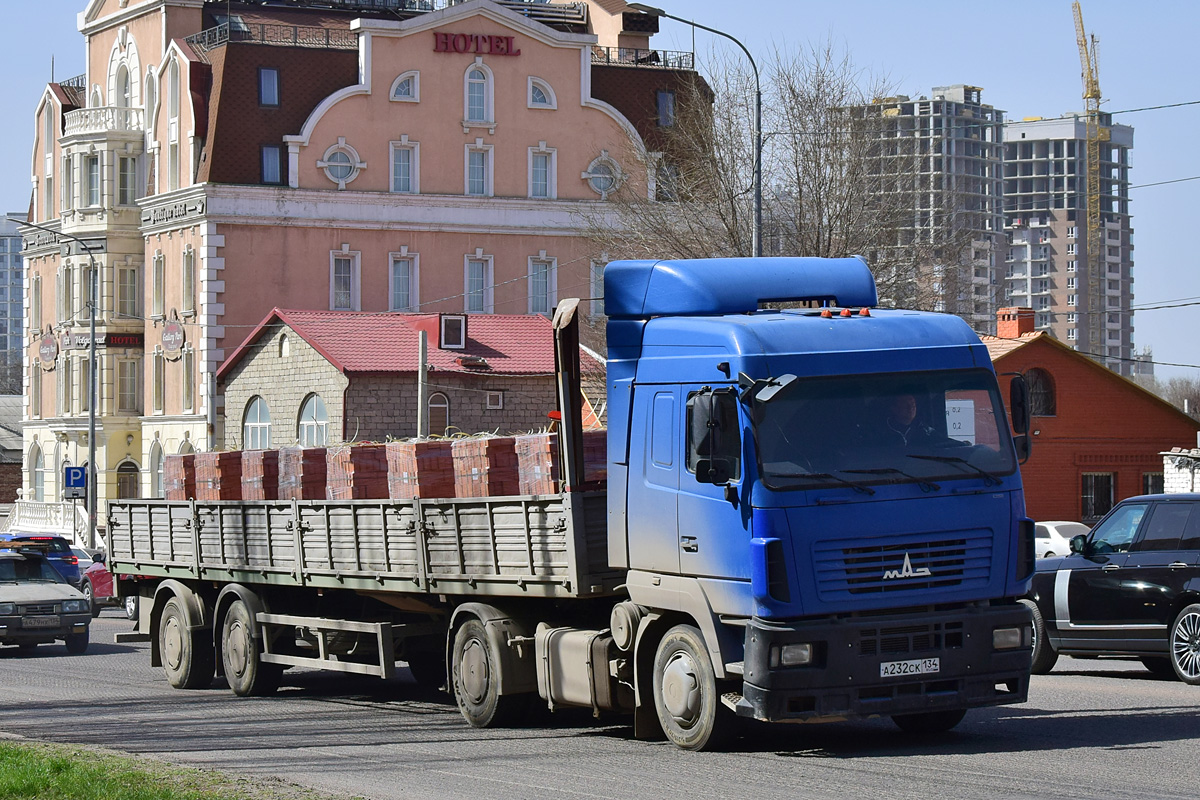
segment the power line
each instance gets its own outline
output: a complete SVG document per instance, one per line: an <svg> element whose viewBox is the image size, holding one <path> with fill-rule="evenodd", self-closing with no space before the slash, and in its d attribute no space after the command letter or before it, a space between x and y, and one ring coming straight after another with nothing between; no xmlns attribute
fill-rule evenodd
<svg viewBox="0 0 1200 800"><path fill-rule="evenodd" d="M1150 187L1182 182L1200 180L1200 176L1190 177L1156 182L1152 183L1128 186L1127 189L1133 189Z"/></svg>

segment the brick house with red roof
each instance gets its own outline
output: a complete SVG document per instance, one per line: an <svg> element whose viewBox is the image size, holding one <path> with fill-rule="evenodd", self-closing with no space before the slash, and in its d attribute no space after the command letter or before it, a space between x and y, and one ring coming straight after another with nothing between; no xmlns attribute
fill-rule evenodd
<svg viewBox="0 0 1200 800"><path fill-rule="evenodd" d="M226 397L225 449L251 449L299 444L315 446L416 436L420 331L427 333L429 431L433 433L520 432L543 429L549 425L548 413L556 408L552 326L547 318L534 315L414 314L273 310L221 367L216 375ZM604 366L596 356L585 350L580 353L586 398L599 407L603 399Z"/></svg>
<svg viewBox="0 0 1200 800"><path fill-rule="evenodd" d="M1030 309L1005 308L999 311L998 337L981 336L989 351L1006 398L1012 373L1023 373L1031 385L1033 412L1031 431L1033 445L1031 458L1021 467L1028 515L1036 520L1063 520L1093 523L1119 500L1144 493L1163 491L1163 453L1182 442L1194 442L1200 424L1166 401L1048 335L1034 330L1034 312Z"/></svg>

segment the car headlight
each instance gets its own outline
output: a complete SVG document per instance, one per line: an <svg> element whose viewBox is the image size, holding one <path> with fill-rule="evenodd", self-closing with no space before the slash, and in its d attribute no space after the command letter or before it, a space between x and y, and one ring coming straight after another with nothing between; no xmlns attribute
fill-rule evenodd
<svg viewBox="0 0 1200 800"><path fill-rule="evenodd" d="M73 599L63 601L62 606L62 611L65 613L77 613L87 611L87 601L82 599Z"/></svg>
<svg viewBox="0 0 1200 800"><path fill-rule="evenodd" d="M0 603L0 616L16 615L16 605L13 603Z"/></svg>

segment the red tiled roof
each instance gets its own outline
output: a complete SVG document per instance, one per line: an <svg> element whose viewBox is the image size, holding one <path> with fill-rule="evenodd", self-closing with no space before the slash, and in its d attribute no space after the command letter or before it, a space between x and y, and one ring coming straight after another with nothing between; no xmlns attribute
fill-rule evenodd
<svg viewBox="0 0 1200 800"><path fill-rule="evenodd" d="M282 310L276 307L217 371L221 379L244 357L265 329L275 321L285 324L344 373L416 372L418 364L418 325L423 321L435 331L439 314L420 314ZM550 374L554 372L553 331L549 320L542 316L474 314L467 316L467 343L464 349L438 349L435 335L431 336L428 348L428 361L435 371L488 375L527 375ZM603 371L603 366L581 351L582 372L589 374ZM464 366L460 361L465 357L478 357L486 360L486 366Z"/></svg>
<svg viewBox="0 0 1200 800"><path fill-rule="evenodd" d="M1006 355L1045 335L1041 330L1030 333L1024 334L1017 338L1004 338L981 334L980 338L986 347L993 362Z"/></svg>

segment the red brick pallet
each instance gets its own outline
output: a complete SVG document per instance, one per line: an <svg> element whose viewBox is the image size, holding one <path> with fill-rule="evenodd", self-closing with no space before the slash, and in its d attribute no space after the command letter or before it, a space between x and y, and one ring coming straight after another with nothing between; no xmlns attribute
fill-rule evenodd
<svg viewBox="0 0 1200 800"><path fill-rule="evenodd" d="M373 499L384 499L388 497L388 462L385 444L355 444L327 450L327 500Z"/></svg>
<svg viewBox="0 0 1200 800"><path fill-rule="evenodd" d="M324 500L327 496L326 486L327 460L325 448L309 448L292 447L280 449L278 459L278 500Z"/></svg>
<svg viewBox="0 0 1200 800"><path fill-rule="evenodd" d="M208 452L195 454L195 469L196 499L202 501L241 500L242 483L242 454L239 450L231 452Z"/></svg>
<svg viewBox="0 0 1200 800"><path fill-rule="evenodd" d="M514 438L487 437L454 440L452 448L455 478L455 496L461 498L473 498L503 496L519 494L519 485L516 452Z"/></svg>
<svg viewBox="0 0 1200 800"><path fill-rule="evenodd" d="M166 500L177 501L194 500L196 495L194 454L173 454L165 456L163 468L164 496Z"/></svg>
<svg viewBox="0 0 1200 800"><path fill-rule="evenodd" d="M583 438L584 482L589 483L599 483L606 482L607 476L607 429L602 429L584 430Z"/></svg>
<svg viewBox="0 0 1200 800"><path fill-rule="evenodd" d="M242 452L242 500L277 500L279 487L279 452L274 450L248 450Z"/></svg>
<svg viewBox="0 0 1200 800"><path fill-rule="evenodd" d="M545 495L554 494L560 491L559 483L560 475L558 433L541 433L514 437L518 468L519 495Z"/></svg>
<svg viewBox="0 0 1200 800"><path fill-rule="evenodd" d="M432 498L449 498L455 496L455 477L451 442L443 440L389 442L386 446L388 478L388 495L391 499Z"/></svg>

